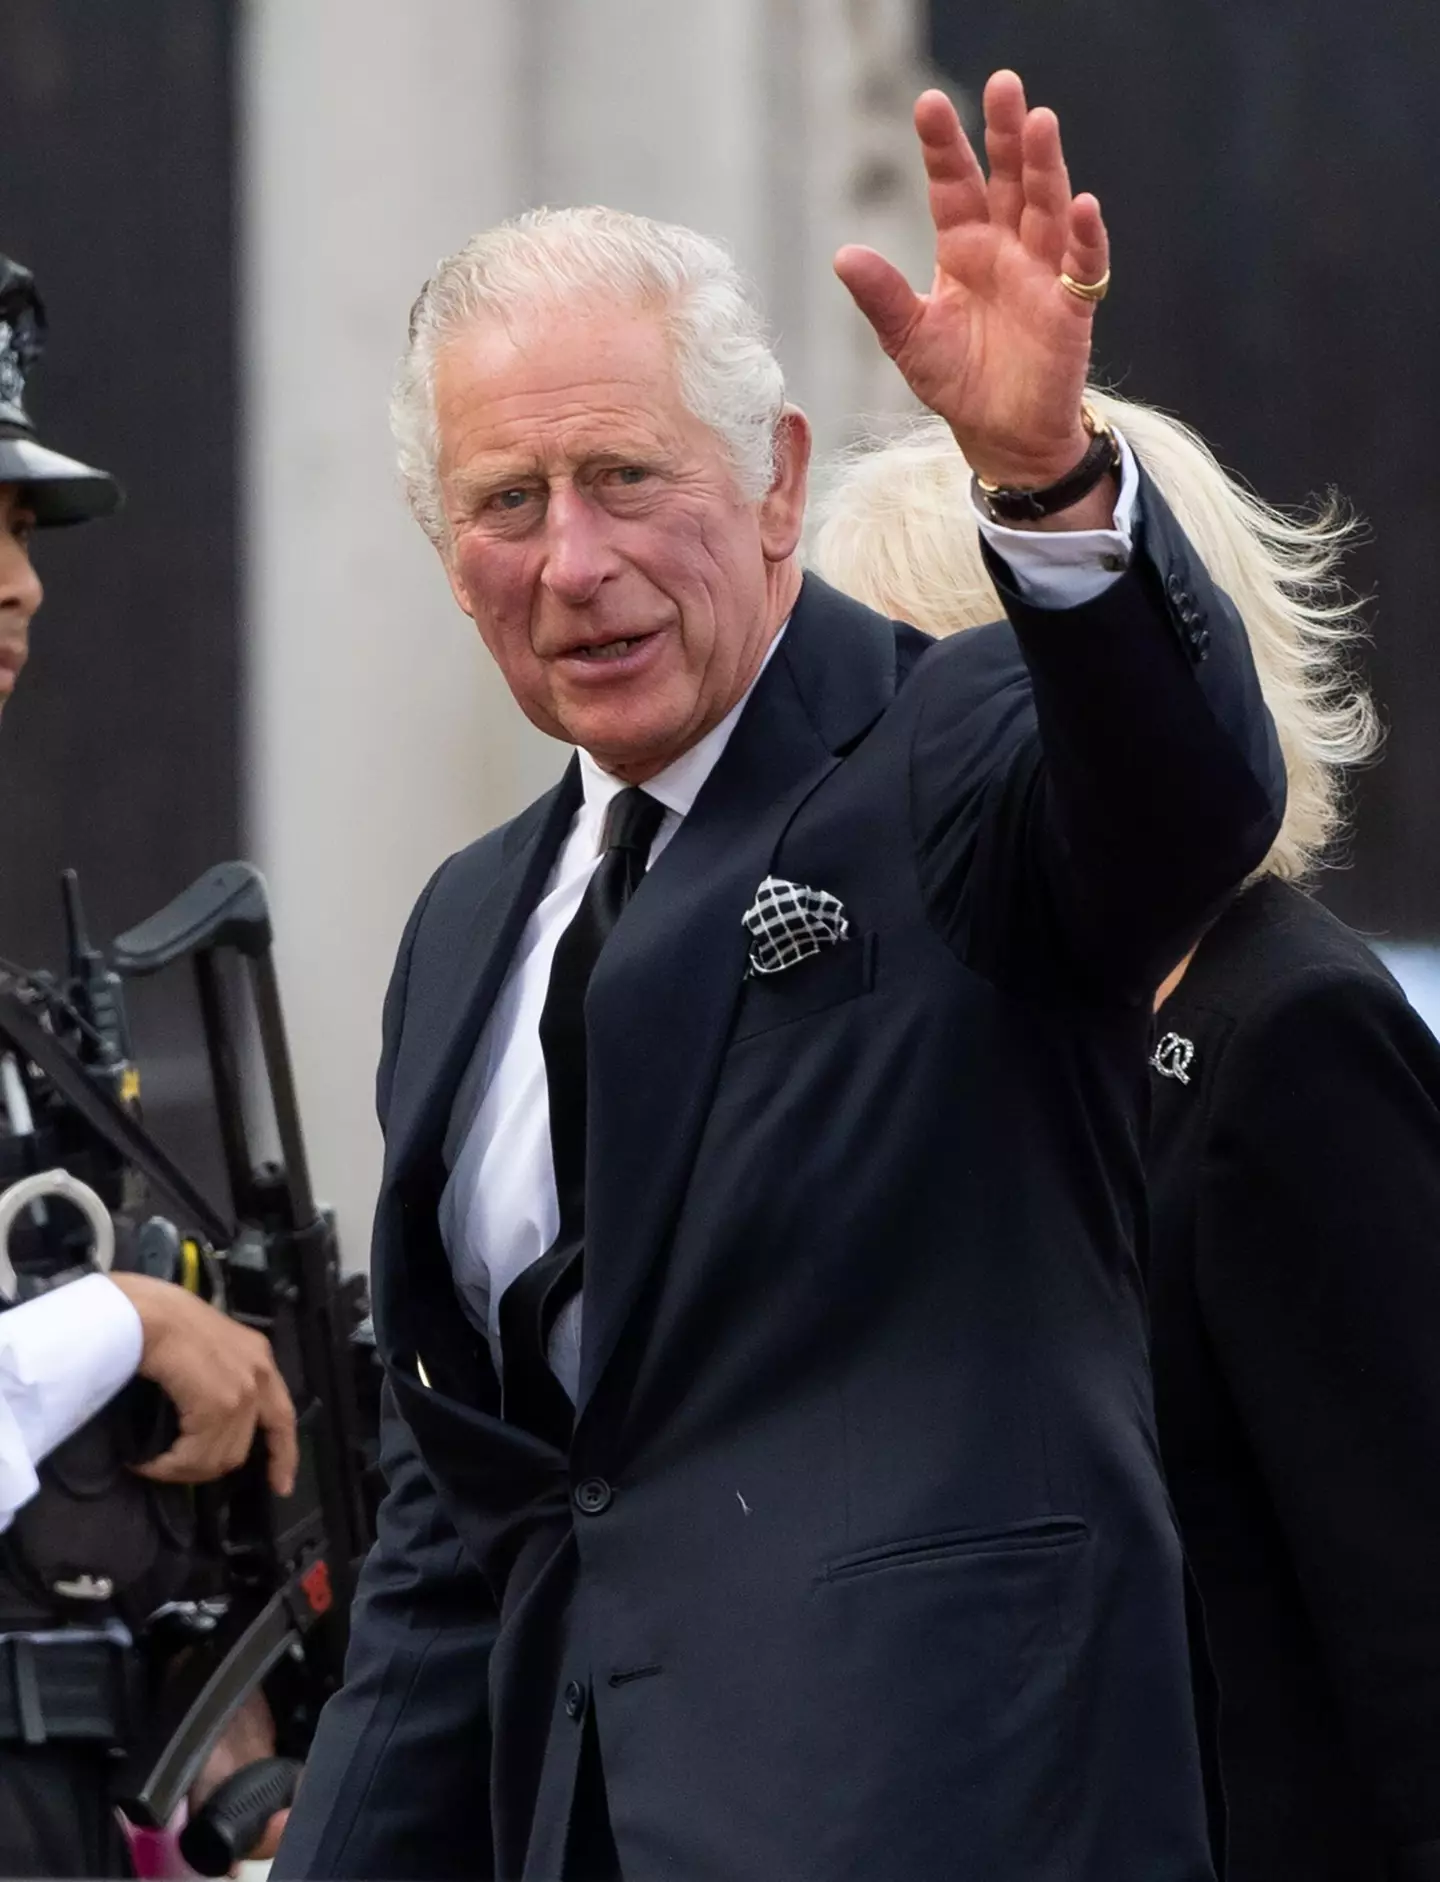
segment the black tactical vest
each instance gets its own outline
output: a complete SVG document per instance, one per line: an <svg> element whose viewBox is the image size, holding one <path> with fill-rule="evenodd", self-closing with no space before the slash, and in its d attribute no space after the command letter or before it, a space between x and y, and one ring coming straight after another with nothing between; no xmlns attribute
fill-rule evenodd
<svg viewBox="0 0 1440 1882"><path fill-rule="evenodd" d="M186 1581L193 1538L192 1492L187 1487L154 1485L128 1467L162 1450L156 1393L144 1382L135 1382L56 1450L37 1468L41 1487L0 1536L0 1634L114 1615L135 1631L161 1604L178 1598Z"/></svg>

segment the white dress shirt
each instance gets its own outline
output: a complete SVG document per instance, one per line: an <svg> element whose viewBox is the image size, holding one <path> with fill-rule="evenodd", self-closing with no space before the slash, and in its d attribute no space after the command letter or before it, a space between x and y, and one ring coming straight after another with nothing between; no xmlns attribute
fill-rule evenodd
<svg viewBox="0 0 1440 1882"><path fill-rule="evenodd" d="M140 1318L126 1296L102 1275L94 1273L0 1313L0 1532L8 1527L15 1513L39 1489L36 1466L67 1437L94 1416L134 1376L143 1354Z"/></svg>
<svg viewBox="0 0 1440 1882"><path fill-rule="evenodd" d="M461 1299L473 1322L486 1333L498 1375L501 1366L498 1315L500 1297L515 1277L547 1251L559 1230L559 1206L550 1144L548 1090L538 1028L558 939L573 918L601 855L606 812L612 799L627 787L581 750L579 760L583 798L538 904L530 916L480 1039L455 1110L468 1121L441 1200L440 1227ZM728 742L752 690L784 637L781 626L746 694L710 732L642 787L666 809L646 862L649 869L675 834ZM578 1392L582 1300L577 1293L558 1314L550 1339L550 1363L573 1400Z"/></svg>
<svg viewBox="0 0 1440 1882"><path fill-rule="evenodd" d="M449 1174L439 1208L440 1228L460 1300L475 1325L485 1333L498 1375L501 1365L498 1313L500 1298L514 1279L547 1251L559 1230L559 1210L549 1134L548 1088L538 1030L556 944L575 914L600 856L606 808L624 786L581 750L579 759L583 798L540 899L525 927L457 1097L445 1149ZM1113 529L1042 533L1001 527L976 510L980 530L1005 560L1018 588L1032 604L1056 609L1082 605L1102 593L1129 563L1138 480L1135 460L1122 438L1122 479ZM650 867L669 843L720 758L749 697L748 691L723 721L642 787L667 810L647 859ZM573 1401L578 1395L583 1296L576 1294L558 1316L549 1344L550 1364ZM765 655L767 665L785 631L783 626Z"/></svg>

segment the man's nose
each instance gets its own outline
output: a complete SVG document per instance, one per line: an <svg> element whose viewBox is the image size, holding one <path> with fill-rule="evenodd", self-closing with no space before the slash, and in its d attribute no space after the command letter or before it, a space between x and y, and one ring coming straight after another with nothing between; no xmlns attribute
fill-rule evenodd
<svg viewBox="0 0 1440 1882"><path fill-rule="evenodd" d="M43 588L24 545L8 534L0 534L0 608L12 617L18 614L26 624L39 607L43 599Z"/></svg>
<svg viewBox="0 0 1440 1882"><path fill-rule="evenodd" d="M547 505L545 553L542 583L557 599L572 607L590 602L606 579L617 570L619 560L610 538L610 519L580 491L568 486L551 492Z"/></svg>

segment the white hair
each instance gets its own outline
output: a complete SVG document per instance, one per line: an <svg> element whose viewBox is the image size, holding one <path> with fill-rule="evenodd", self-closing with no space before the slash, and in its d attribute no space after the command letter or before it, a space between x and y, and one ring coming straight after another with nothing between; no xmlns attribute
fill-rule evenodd
<svg viewBox="0 0 1440 1882"><path fill-rule="evenodd" d="M531 210L474 237L458 253L441 262L412 307L407 351L400 365L391 401L391 422L403 484L412 513L436 546L443 548L449 535L437 470L439 445L434 400L435 365L444 346L473 322L504 319L518 308L547 304L584 306L598 296L628 308L655 308L662 314L673 344L680 395L688 411L716 433L726 450L743 496L762 497L773 481L776 429L785 405L785 383L755 299L725 246L683 227L601 207Z"/></svg>
<svg viewBox="0 0 1440 1882"><path fill-rule="evenodd" d="M1119 395L1091 389L1086 402L1120 430L1167 500L1216 583L1233 600L1247 631L1264 698L1273 716L1287 773L1288 803L1281 830L1257 873L1302 880L1320 862L1343 828L1342 769L1371 758L1380 740L1376 714L1350 663L1360 603L1337 581L1336 565L1355 532L1355 523L1333 493L1309 515L1290 515L1265 504L1225 472L1203 440L1177 419ZM926 416L892 441L863 444L837 458L822 477L809 560L819 574L867 604L939 636L994 620L1003 612L981 556L970 498L970 472L945 422Z"/></svg>

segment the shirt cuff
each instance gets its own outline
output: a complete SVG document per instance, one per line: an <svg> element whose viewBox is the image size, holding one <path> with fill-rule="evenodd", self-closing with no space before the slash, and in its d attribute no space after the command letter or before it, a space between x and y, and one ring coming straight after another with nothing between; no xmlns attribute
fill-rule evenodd
<svg viewBox="0 0 1440 1882"><path fill-rule="evenodd" d="M35 1466L109 1402L138 1370L144 1346L139 1316L125 1295L103 1275L93 1274L0 1313L0 1529L36 1490Z"/></svg>
<svg viewBox="0 0 1440 1882"><path fill-rule="evenodd" d="M1121 462L1121 482L1112 529L1063 531L1018 530L993 522L972 498L975 516L983 539L1005 561L1021 597L1032 605L1054 609L1076 608L1099 597L1128 568L1132 551L1135 515L1139 491L1138 466L1128 443L1117 433Z"/></svg>

